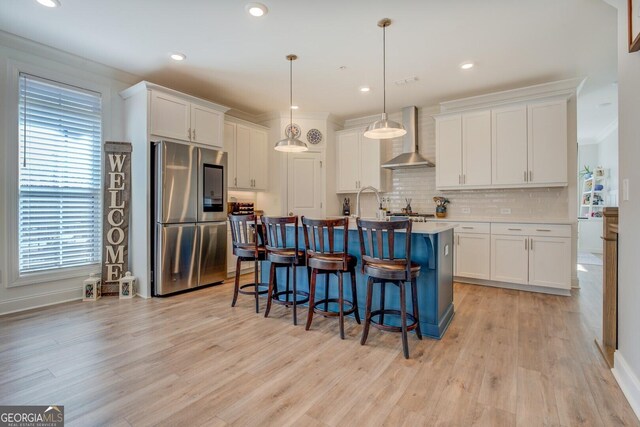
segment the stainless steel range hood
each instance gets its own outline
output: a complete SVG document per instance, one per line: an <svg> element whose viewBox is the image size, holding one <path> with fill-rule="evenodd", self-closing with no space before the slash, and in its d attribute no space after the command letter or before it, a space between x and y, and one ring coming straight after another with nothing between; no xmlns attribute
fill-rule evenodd
<svg viewBox="0 0 640 427"><path fill-rule="evenodd" d="M419 153L417 129L417 108L413 106L403 108L403 124L407 132L403 138L403 153L381 165L382 167L392 169L430 167L436 166L433 162L425 158Z"/></svg>

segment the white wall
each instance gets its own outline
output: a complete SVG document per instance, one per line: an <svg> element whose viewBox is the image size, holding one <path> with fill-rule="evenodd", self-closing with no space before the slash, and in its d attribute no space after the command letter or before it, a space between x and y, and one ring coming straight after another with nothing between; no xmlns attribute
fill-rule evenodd
<svg viewBox="0 0 640 427"><path fill-rule="evenodd" d="M14 250L8 238L10 209L16 209L15 201L9 202L11 193L9 186L15 183L11 176L16 170L17 159L8 154L16 142L12 136L17 125L13 118L15 114L12 110L18 107L13 103L17 98L16 83L9 71L15 66L19 69L27 69L44 77L65 79L65 83L75 83L80 86L90 84L105 88L103 95L103 107L104 119L103 139L108 140L121 140L123 136L123 103L119 96L119 91L138 81L134 76L13 36L0 32L0 164L0 228L0 314L80 298L82 281L86 276L68 278L14 287L9 287L10 276L9 251Z"/></svg>
<svg viewBox="0 0 640 427"><path fill-rule="evenodd" d="M618 206L619 155L618 129L616 128L597 145L598 149L598 166L602 166L605 170L605 192L605 204L612 206Z"/></svg>
<svg viewBox="0 0 640 427"><path fill-rule="evenodd" d="M619 120L619 168L620 180L629 179L629 199L625 200L620 193L619 244L619 276L618 349L615 354L615 366L614 373L617 379L636 413L640 418L640 335L637 328L640 323L640 283L637 266L640 249L640 183L640 170L638 163L640 156L640 52L628 53L628 44L627 21L628 17L626 0L611 0L618 8L619 43L618 56L618 81L619 93L618 98Z"/></svg>

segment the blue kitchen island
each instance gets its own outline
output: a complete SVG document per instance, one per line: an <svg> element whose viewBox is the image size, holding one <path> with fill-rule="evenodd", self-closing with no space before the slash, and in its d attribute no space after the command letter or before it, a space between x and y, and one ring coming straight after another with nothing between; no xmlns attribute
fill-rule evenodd
<svg viewBox="0 0 640 427"><path fill-rule="evenodd" d="M412 260L421 266L421 271L417 280L418 300L421 332L425 336L437 339L442 338L454 315L453 296L453 229L457 224L440 222L413 223L411 236L412 242ZM364 319L367 277L361 273L361 259L359 239L355 219L350 219L349 224L348 252L359 260L356 273L358 305L361 319ZM385 308L399 310L399 292L396 286L386 286ZM305 267L298 267L297 276L297 289L308 293L308 276ZM397 233L395 241L395 253L401 256L404 252L406 233ZM319 274L316 289L316 300L324 298L324 277ZM329 289L330 297L337 297L337 278L333 275L329 275L330 284ZM279 290L283 290L286 282L285 269L279 269L277 281ZM268 283L269 273L269 262L263 262L261 282ZM345 299L352 300L349 274L345 274ZM336 230L336 249L342 250L343 230ZM377 309L378 305L380 287L376 287L374 290L372 310ZM302 225L298 230L299 249L305 249ZM396 319L392 316L385 316L385 323L393 324ZM288 244L292 244L294 233L288 229ZM410 292L407 292L407 309L411 312ZM299 312L299 316L306 313L306 304ZM333 303L333 309L337 311L337 306Z"/></svg>

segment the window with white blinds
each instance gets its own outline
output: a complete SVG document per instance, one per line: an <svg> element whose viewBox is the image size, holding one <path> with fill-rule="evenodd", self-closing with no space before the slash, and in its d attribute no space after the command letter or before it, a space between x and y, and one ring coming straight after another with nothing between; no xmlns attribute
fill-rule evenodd
<svg viewBox="0 0 640 427"><path fill-rule="evenodd" d="M102 127L101 94L21 73L19 79L19 188L18 225L19 247L18 258L20 275L63 268L83 266L100 262L101 252L101 167Z"/></svg>

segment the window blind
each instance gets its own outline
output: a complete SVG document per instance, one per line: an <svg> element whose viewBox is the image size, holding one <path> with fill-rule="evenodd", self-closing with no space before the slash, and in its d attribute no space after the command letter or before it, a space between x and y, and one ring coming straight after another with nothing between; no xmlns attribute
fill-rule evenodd
<svg viewBox="0 0 640 427"><path fill-rule="evenodd" d="M100 263L101 253L101 164L102 119L101 94L21 73L19 77L19 185L18 224L19 246L18 262L21 275L35 272Z"/></svg>

